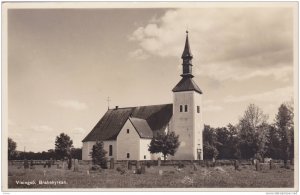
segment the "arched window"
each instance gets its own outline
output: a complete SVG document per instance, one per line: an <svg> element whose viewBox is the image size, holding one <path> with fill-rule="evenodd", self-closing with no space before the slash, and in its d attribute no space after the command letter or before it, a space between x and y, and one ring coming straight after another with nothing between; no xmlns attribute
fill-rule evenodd
<svg viewBox="0 0 300 195"><path fill-rule="evenodd" d="M188 112L188 105L185 105L185 112Z"/></svg>
<svg viewBox="0 0 300 195"><path fill-rule="evenodd" d="M180 112L184 111L183 110L183 106L181 104L180 106Z"/></svg>

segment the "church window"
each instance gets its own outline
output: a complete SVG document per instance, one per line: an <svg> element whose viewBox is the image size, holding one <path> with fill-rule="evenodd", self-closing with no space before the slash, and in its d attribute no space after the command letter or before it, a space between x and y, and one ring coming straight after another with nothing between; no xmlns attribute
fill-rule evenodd
<svg viewBox="0 0 300 195"><path fill-rule="evenodd" d="M127 134L129 134L129 129L127 129Z"/></svg>
<svg viewBox="0 0 300 195"><path fill-rule="evenodd" d="M200 106L197 106L197 113L200 113Z"/></svg>
<svg viewBox="0 0 300 195"><path fill-rule="evenodd" d="M146 155L144 155L144 159L146 159Z"/></svg>
<svg viewBox="0 0 300 195"><path fill-rule="evenodd" d="M130 156L130 153L127 153L127 157L129 160Z"/></svg>
<svg viewBox="0 0 300 195"><path fill-rule="evenodd" d="M109 156L112 156L113 153L112 149L112 145L109 145Z"/></svg>
<svg viewBox="0 0 300 195"><path fill-rule="evenodd" d="M185 112L189 111L188 110L188 105L185 105Z"/></svg>
<svg viewBox="0 0 300 195"><path fill-rule="evenodd" d="M180 106L180 112L184 111L183 110L183 106L181 104Z"/></svg>

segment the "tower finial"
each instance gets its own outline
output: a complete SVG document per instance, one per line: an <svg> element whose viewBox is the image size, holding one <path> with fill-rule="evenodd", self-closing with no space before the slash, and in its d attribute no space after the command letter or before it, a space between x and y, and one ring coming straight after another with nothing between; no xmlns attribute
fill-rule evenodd
<svg viewBox="0 0 300 195"><path fill-rule="evenodd" d="M185 77L193 77L192 72L192 62L193 56L190 49L188 33L190 32L187 29L186 31L186 39L183 53L182 54L183 64L182 63L183 67L183 74L180 76Z"/></svg>

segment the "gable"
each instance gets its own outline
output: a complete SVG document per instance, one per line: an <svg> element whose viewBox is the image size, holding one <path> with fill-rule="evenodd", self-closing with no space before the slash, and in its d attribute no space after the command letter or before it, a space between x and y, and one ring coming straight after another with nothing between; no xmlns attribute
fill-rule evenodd
<svg viewBox="0 0 300 195"><path fill-rule="evenodd" d="M113 109L109 109L105 114L99 121L91 131L82 141L83 142L89 141L104 140L115 140L117 137L120 131L129 117L143 119L147 122L149 126L152 131L163 131L167 126L172 116L173 110L173 104L164 104L160 105L142 106L136 107L132 107Z"/></svg>

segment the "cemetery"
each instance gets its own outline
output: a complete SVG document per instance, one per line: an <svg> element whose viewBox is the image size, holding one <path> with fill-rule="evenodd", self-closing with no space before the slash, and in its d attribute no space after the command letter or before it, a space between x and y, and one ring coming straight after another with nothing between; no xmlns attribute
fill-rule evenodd
<svg viewBox="0 0 300 195"><path fill-rule="evenodd" d="M107 162L107 168L103 169L98 165L94 165L89 161L83 161L75 159L60 161L49 160L45 161L37 161L27 160L10 162L8 166L8 187L11 188L166 188L231 188L235 187L250 188L258 188L281 187L285 188L294 186L294 170L293 163L289 162L287 167L284 167L283 161L270 160L263 163L255 160L244 160L188 161L164 161L159 159L150 161L117 161L113 159Z"/></svg>

